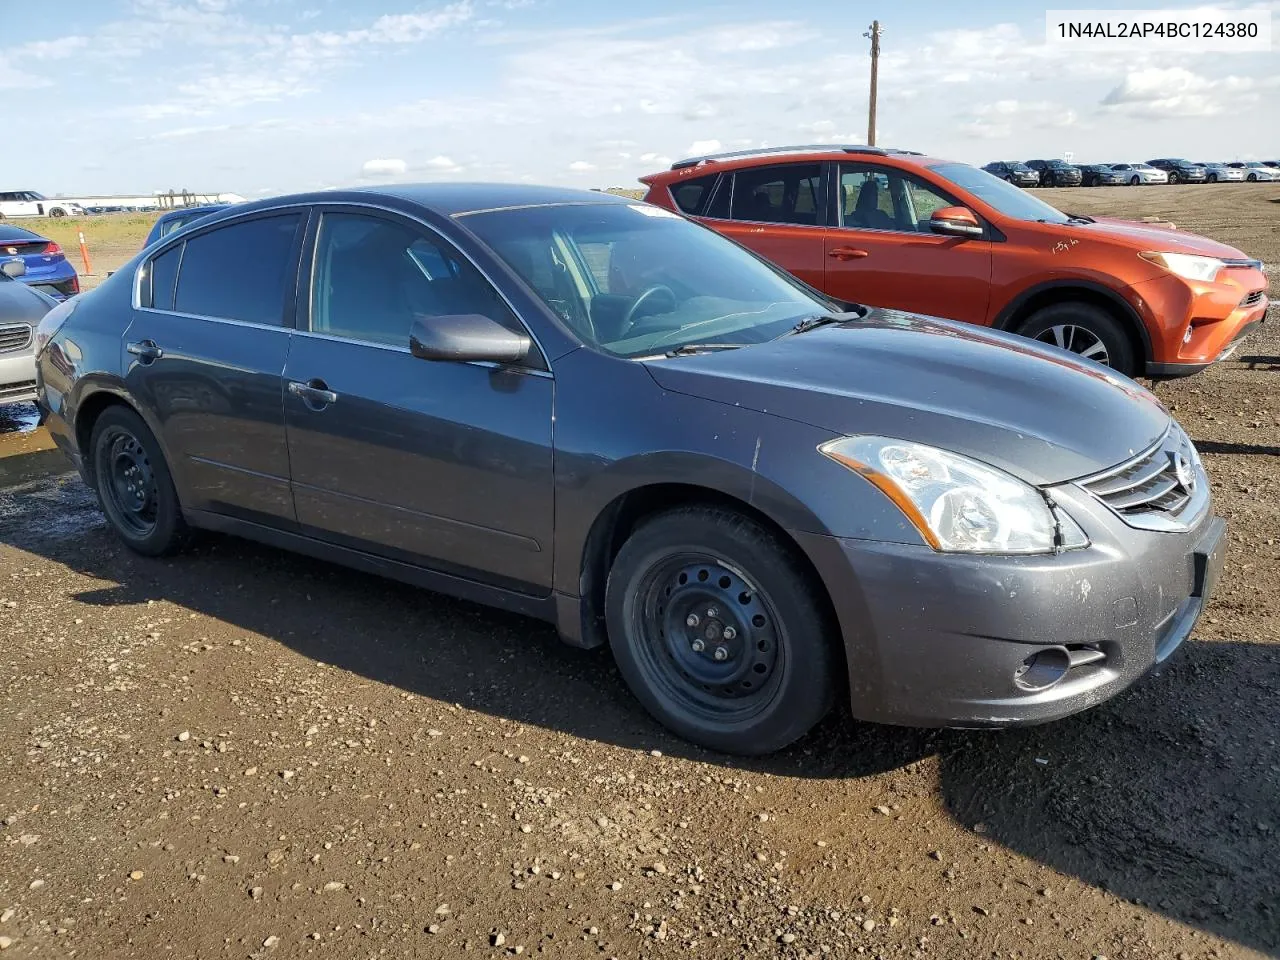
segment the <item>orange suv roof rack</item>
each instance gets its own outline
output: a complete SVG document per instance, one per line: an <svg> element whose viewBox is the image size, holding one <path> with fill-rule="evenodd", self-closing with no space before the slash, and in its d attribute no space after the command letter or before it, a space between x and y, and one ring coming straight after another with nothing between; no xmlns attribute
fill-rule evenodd
<svg viewBox="0 0 1280 960"><path fill-rule="evenodd" d="M887 155L892 154L923 155L916 151L900 150L863 145L843 144L808 144L762 148L733 152L727 152L683 159L672 164L670 169L675 170L688 168L711 162L790 153L821 152L825 153L840 152L855 154Z"/></svg>

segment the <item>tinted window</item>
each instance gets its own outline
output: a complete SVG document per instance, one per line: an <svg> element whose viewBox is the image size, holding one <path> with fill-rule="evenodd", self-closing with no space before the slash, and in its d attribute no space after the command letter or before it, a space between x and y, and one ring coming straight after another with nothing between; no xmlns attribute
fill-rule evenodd
<svg viewBox="0 0 1280 960"><path fill-rule="evenodd" d="M479 313L515 329L522 329L490 283L469 263L441 243L397 222L356 214L324 214L318 234L312 285L311 331L407 348L413 318Z"/></svg>
<svg viewBox="0 0 1280 960"><path fill-rule="evenodd" d="M183 245L179 244L152 260L149 265L150 295L150 305L156 309L173 310L174 291Z"/></svg>
<svg viewBox="0 0 1280 960"><path fill-rule="evenodd" d="M842 164L840 170L841 224L845 227L913 232L930 232L929 220L934 210L953 205L954 201L935 188L911 176L896 170L855 164ZM984 172L982 176L996 179Z"/></svg>
<svg viewBox="0 0 1280 960"><path fill-rule="evenodd" d="M671 193L678 209L687 214L697 216L702 214L706 207L712 191L715 186L718 174L711 175L679 182L671 187Z"/></svg>
<svg viewBox="0 0 1280 960"><path fill-rule="evenodd" d="M290 256L300 215L288 214L232 224L187 240L177 285L175 308L177 312L279 326L283 321L286 291L291 287L292 276Z"/></svg>
<svg viewBox="0 0 1280 960"><path fill-rule="evenodd" d="M734 176L731 217L735 220L811 225L818 224L818 200L821 170L819 164L790 164L738 171Z"/></svg>

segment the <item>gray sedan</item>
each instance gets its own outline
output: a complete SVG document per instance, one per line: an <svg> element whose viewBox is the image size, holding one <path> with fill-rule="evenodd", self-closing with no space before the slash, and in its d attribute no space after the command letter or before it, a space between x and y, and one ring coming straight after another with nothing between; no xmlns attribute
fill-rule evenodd
<svg viewBox="0 0 1280 960"><path fill-rule="evenodd" d="M1213 514L1207 478L1193 444L1154 396L1130 380L1057 348L959 323L831 301L730 241L667 210L597 193L525 186L452 184L304 194L234 207L151 246L95 290L53 310L40 327L40 409L52 436L98 493L109 523L131 549L154 556L179 548L193 527L232 533L545 619L573 646L609 645L627 685L660 722L714 750L754 754L778 749L806 733L842 694L858 719L922 725L998 726L1051 720L1097 704L1133 683L1189 637L1220 572L1225 524Z"/></svg>
<svg viewBox="0 0 1280 960"><path fill-rule="evenodd" d="M0 404L35 400L35 356L34 329L41 319L58 301L18 280L25 272L25 264L17 258L0 263Z"/></svg>

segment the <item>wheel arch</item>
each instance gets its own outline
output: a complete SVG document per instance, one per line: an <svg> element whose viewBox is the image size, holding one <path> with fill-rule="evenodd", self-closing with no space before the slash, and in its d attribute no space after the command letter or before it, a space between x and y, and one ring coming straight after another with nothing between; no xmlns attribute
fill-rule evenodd
<svg viewBox="0 0 1280 960"><path fill-rule="evenodd" d="M1150 333L1135 309L1115 291L1099 283L1077 279L1041 283L1025 290L1008 303L997 315L992 325L996 329L1015 333L1029 317L1041 308L1054 304L1074 301L1087 303L1106 310L1120 322L1130 341L1140 371L1153 357Z"/></svg>
<svg viewBox="0 0 1280 960"><path fill-rule="evenodd" d="M86 477L92 484L96 484L96 479L93 475L92 453L90 449L90 443L94 426L103 413L110 408L118 406L128 410L140 417L152 434L167 460L171 460L161 433L153 419L143 409L122 387L113 383L105 382L85 385L77 399L71 421L76 447L79 452Z"/></svg>
<svg viewBox="0 0 1280 960"><path fill-rule="evenodd" d="M786 528L762 509L733 494L700 485L681 482L656 482L632 488L616 496L598 512L583 543L579 563L579 600L582 635L574 641L587 648L602 645L607 641L604 615L606 582L614 559L629 535L647 518L679 507L700 506L729 510L745 516L767 528L787 545L812 581L832 624L838 622L830 593L813 560ZM839 642L839 655L843 669L845 655L844 644Z"/></svg>

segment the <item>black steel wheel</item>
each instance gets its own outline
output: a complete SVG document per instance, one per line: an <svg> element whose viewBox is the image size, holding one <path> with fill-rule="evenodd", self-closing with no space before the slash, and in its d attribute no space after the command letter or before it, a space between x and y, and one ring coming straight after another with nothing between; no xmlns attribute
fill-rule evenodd
<svg viewBox="0 0 1280 960"><path fill-rule="evenodd" d="M138 414L124 406L113 406L102 412L92 428L89 456L92 478L103 511L113 529L128 546L140 553L153 556L167 554L181 546L188 532L167 465L155 439Z"/></svg>
<svg viewBox="0 0 1280 960"><path fill-rule="evenodd" d="M620 669L632 691L658 720L688 740L725 752L753 754L777 750L806 733L826 712L833 698L834 659L827 610L810 573L776 534L750 519L722 509L690 507L657 516L639 527L621 548L609 576L606 605L610 642Z"/></svg>

